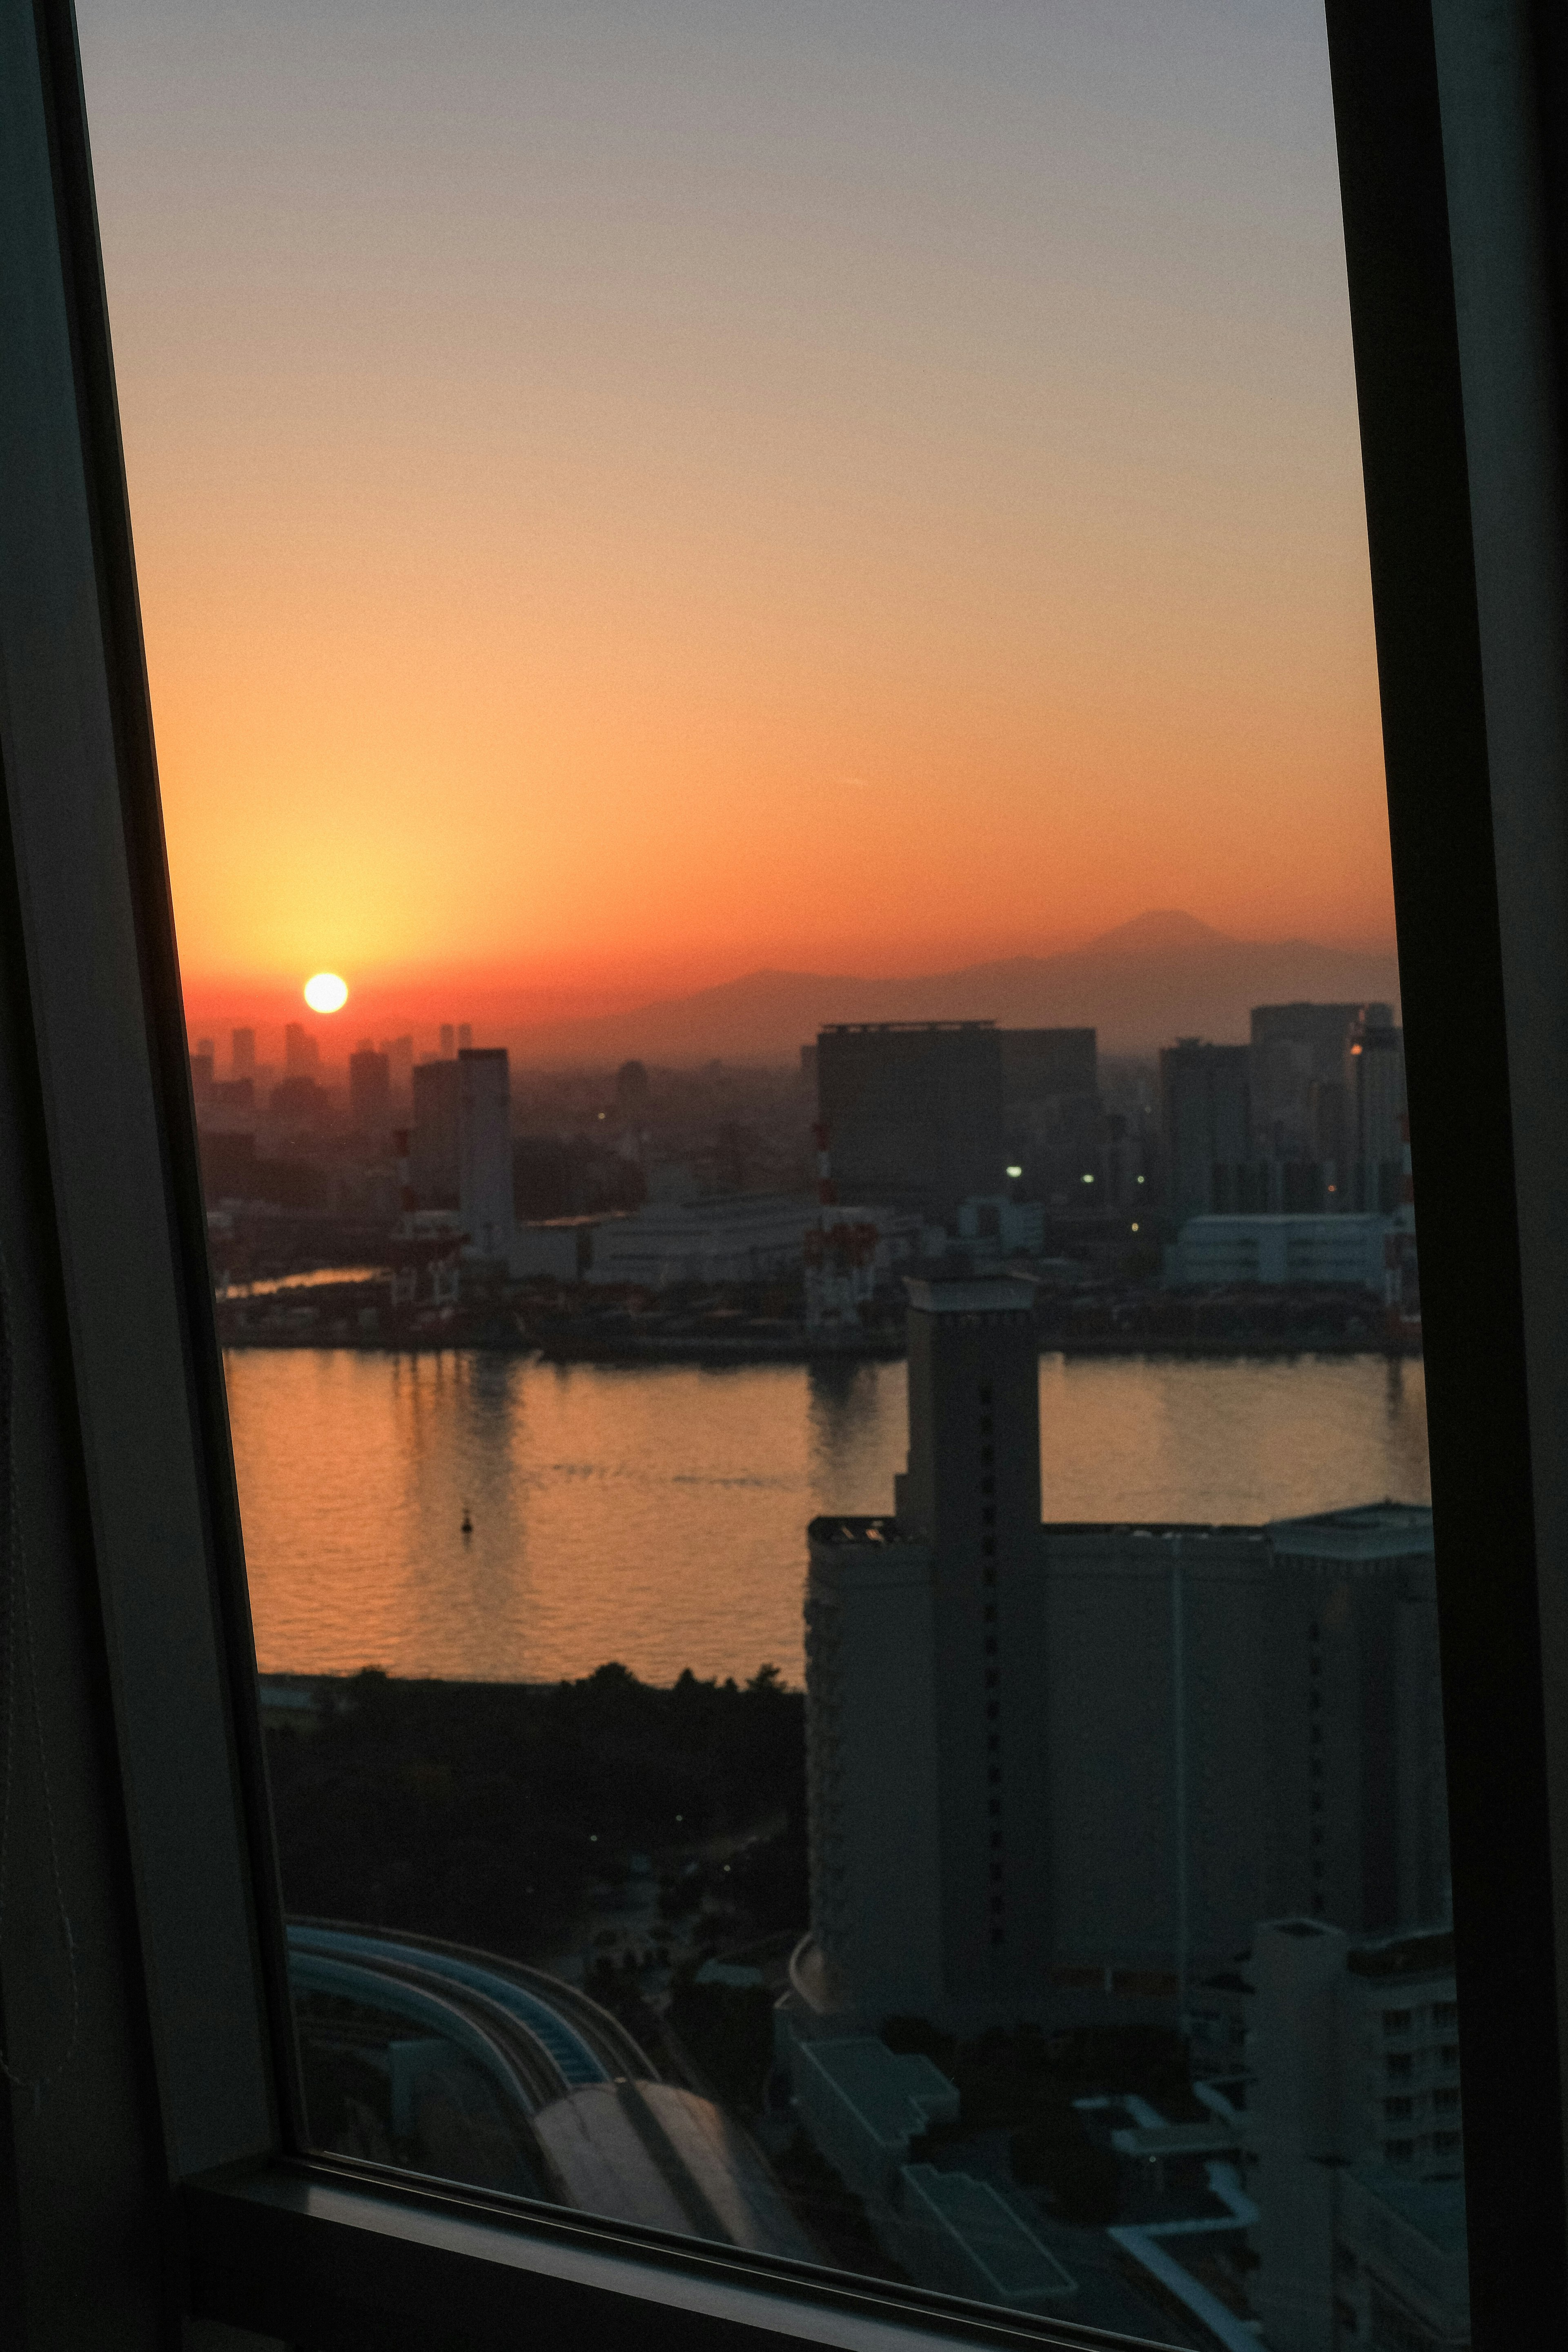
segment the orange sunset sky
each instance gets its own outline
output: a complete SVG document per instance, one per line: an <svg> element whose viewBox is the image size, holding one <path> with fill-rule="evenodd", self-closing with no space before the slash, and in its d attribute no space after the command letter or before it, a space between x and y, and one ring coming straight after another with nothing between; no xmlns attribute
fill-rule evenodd
<svg viewBox="0 0 1568 2352"><path fill-rule="evenodd" d="M1393 928L1369 594L1326 60L1314 0L481 0L441 7L323 0L82 0L85 64L182 958L194 1016L245 1018L327 964L414 1020L449 1015L456 989L583 1010L773 966L893 973L1075 943L1151 906L1179 907L1240 935L1386 944Z"/></svg>

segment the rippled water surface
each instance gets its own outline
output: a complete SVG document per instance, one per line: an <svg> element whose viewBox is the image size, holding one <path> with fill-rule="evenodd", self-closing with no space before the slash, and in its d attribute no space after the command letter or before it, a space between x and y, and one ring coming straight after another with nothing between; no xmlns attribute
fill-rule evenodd
<svg viewBox="0 0 1568 2352"><path fill-rule="evenodd" d="M396 1356L302 1349L238 1351L227 1359L228 1389L259 1661L264 1671L352 1671L371 1663L399 1674L531 1680L579 1675L613 1657L649 1680L668 1681L688 1665L700 1675L751 1675L765 1660L799 1680L805 1522L817 1511L887 1511L907 1443L902 1363L831 1369L558 1366L502 1355ZM1388 1496L1428 1499L1423 1368L1377 1358L1209 1360L1043 1359L1040 1387L1046 1517L1251 1520Z"/></svg>

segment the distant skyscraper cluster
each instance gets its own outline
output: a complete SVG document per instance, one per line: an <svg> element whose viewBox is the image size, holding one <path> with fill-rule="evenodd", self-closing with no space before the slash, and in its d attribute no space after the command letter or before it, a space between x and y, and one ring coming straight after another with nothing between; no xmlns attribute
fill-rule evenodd
<svg viewBox="0 0 1568 2352"><path fill-rule="evenodd" d="M1165 1156L1165 1205L1177 1222L1209 1213L1393 1213L1399 1206L1403 1169L1401 1121L1405 1111L1403 1037L1386 1003L1298 1003L1254 1008L1249 1045L1216 1045L1187 1038L1160 1054L1161 1119Z"/></svg>
<svg viewBox="0 0 1568 2352"><path fill-rule="evenodd" d="M1371 1314L1395 1346L1414 1346L1419 1335L1419 1291L1401 1034L1386 1003L1274 1004L1254 1008L1247 1045L1183 1038L1161 1051L1153 1089L1135 1064L1101 1066L1093 1029L1007 1030L986 1022L835 1024L802 1059L817 1094L819 1156L832 1181L805 1247L807 1298L816 1321L845 1320L846 1268L868 1257L886 1277L899 1218L924 1220L919 1250L929 1258L966 1254L979 1269L1046 1259L1061 1270L1123 1278L1138 1265L1171 1291L1222 1297L1270 1290L1335 1294L1332 1314L1347 1324Z"/></svg>
<svg viewBox="0 0 1568 2352"><path fill-rule="evenodd" d="M472 1024L449 1024L442 1033L454 1048L446 1060L416 1063L414 1034L356 1039L343 1064L332 1065L323 1055L323 1032L298 1020L283 1029L281 1069L261 1059L256 1028L242 1024L229 1034L226 1076L219 1076L215 1042L199 1038L191 1055L207 1199L213 1204L258 1203L306 1213L327 1209L393 1223L415 1202L458 1215L464 1204L459 1154L459 1053L472 1052ZM500 1232L500 1181L489 1177L483 1221L493 1234ZM495 1165L509 1158L491 1147ZM509 1255L506 1235L498 1255Z"/></svg>

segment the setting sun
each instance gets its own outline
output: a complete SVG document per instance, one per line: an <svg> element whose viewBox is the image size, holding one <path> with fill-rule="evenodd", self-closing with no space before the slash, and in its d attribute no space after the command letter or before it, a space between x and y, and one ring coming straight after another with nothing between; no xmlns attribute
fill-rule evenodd
<svg viewBox="0 0 1568 2352"><path fill-rule="evenodd" d="M343 980L334 972L316 972L304 985L303 992L307 1004L318 1014L331 1014L340 1011L347 1001L349 991Z"/></svg>

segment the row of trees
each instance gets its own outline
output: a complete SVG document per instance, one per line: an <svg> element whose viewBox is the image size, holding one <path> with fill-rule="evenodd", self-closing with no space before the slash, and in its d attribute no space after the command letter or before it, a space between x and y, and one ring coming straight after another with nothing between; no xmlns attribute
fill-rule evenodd
<svg viewBox="0 0 1568 2352"><path fill-rule="evenodd" d="M759 1832L758 1847L738 1855L722 1885L739 1923L755 1898L763 1914L754 1932L796 1923L774 1916L804 1903L804 1699L767 1666L744 1685L683 1675L670 1689L647 1685L616 1664L580 1681L544 1686L394 1680L374 1669L327 1686L314 1724L269 1735L269 1764L286 1908L298 1915L344 1918L450 1937L528 1959L559 1948L597 1885L624 1874L630 1856L647 1853L673 1882L683 1857L716 1837Z"/></svg>

